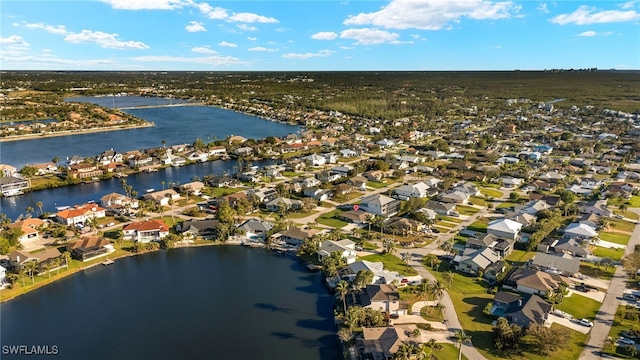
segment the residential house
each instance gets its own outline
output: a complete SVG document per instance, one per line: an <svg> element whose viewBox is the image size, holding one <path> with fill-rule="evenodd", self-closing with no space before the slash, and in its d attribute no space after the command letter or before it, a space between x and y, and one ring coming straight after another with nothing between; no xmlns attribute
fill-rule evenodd
<svg viewBox="0 0 640 360"><path fill-rule="evenodd" d="M315 174L316 178L322 182L334 182L340 180L342 177L347 176L343 173L339 173L327 170L323 171L320 171Z"/></svg>
<svg viewBox="0 0 640 360"><path fill-rule="evenodd" d="M239 147L233 151L233 155L234 154L238 156L249 156L253 154L253 148L249 147Z"/></svg>
<svg viewBox="0 0 640 360"><path fill-rule="evenodd" d="M398 213L400 209L400 201L381 194L374 194L363 199L360 204L360 209L380 216L389 217L394 215Z"/></svg>
<svg viewBox="0 0 640 360"><path fill-rule="evenodd" d="M296 227L292 227L287 230L280 233L280 239L286 243L292 245L296 246L302 244L306 240L310 239L310 238L319 231L313 229L307 228L309 229L304 229Z"/></svg>
<svg viewBox="0 0 640 360"><path fill-rule="evenodd" d="M253 202L266 204L266 203L270 202L278 197L278 191L274 188L257 188L259 189L248 190L248 196Z"/></svg>
<svg viewBox="0 0 640 360"><path fill-rule="evenodd" d="M465 248L462 254L455 256L451 263L457 271L463 272L463 273L475 276L482 273L484 277L490 280L495 280L498 273L502 272L504 268L504 263L496 253L490 248L479 249Z"/></svg>
<svg viewBox="0 0 640 360"><path fill-rule="evenodd" d="M215 219L196 219L184 221L180 226L180 232L185 236L191 238L199 237L208 238L213 238L217 236L218 232L219 220Z"/></svg>
<svg viewBox="0 0 640 360"><path fill-rule="evenodd" d="M560 274L566 276L574 276L580 271L580 260L569 254L558 254L536 253L535 257L530 260L530 267L553 274Z"/></svg>
<svg viewBox="0 0 640 360"><path fill-rule="evenodd" d="M479 188L475 185L471 183L463 183L465 184L458 185L453 188L454 191L458 191L467 194L469 197L474 196L480 196L481 194Z"/></svg>
<svg viewBox="0 0 640 360"><path fill-rule="evenodd" d="M394 232L402 233L404 235L413 233L418 231L422 231L425 227L423 223L415 220L402 217L391 217L385 226L389 231Z"/></svg>
<svg viewBox="0 0 640 360"><path fill-rule="evenodd" d="M364 177L369 181L380 182L384 182L384 179L386 176L384 172L379 170L372 170L364 173L363 172L363 177Z"/></svg>
<svg viewBox="0 0 640 360"><path fill-rule="evenodd" d="M515 205L512 213L516 215L523 214L537 215L537 213L543 210L551 209L551 206L543 200L532 200L522 205ZM506 215L511 217L511 214Z"/></svg>
<svg viewBox="0 0 640 360"><path fill-rule="evenodd" d="M538 179L549 182L553 183L557 183L563 181L566 177L567 176L554 171L551 171L546 173L539 176L538 175Z"/></svg>
<svg viewBox="0 0 640 360"><path fill-rule="evenodd" d="M169 227L162 220L146 220L148 221L135 222L125 225L122 230L124 239L129 239L138 242L143 242L158 241L160 240L169 234Z"/></svg>
<svg viewBox="0 0 640 360"><path fill-rule="evenodd" d="M71 254L75 258L84 262L113 253L115 250L111 242L107 239L103 237L93 236L86 236L88 237L83 237L75 242L67 245L66 248Z"/></svg>
<svg viewBox="0 0 640 360"><path fill-rule="evenodd" d="M23 194L23 190L30 189L30 181L21 177L15 176L8 177L0 177L0 192L4 197Z"/></svg>
<svg viewBox="0 0 640 360"><path fill-rule="evenodd" d="M17 172L17 168L13 166L6 164L0 164L0 174L1 174L0 178L4 178L14 176Z"/></svg>
<svg viewBox="0 0 640 360"><path fill-rule="evenodd" d="M237 227L245 231L245 237L253 241L265 241L268 234L274 227L274 223L268 221L252 218L250 218Z"/></svg>
<svg viewBox="0 0 640 360"><path fill-rule="evenodd" d="M346 182L346 183L355 187L362 191L366 190L367 179L365 177L361 176L356 176L349 178Z"/></svg>
<svg viewBox="0 0 640 360"><path fill-rule="evenodd" d="M151 165L153 161L153 157L148 154L143 154L141 153L128 160L129 166L132 168L138 168L146 166Z"/></svg>
<svg viewBox="0 0 640 360"><path fill-rule="evenodd" d="M506 257L513 249L514 245L514 239L509 239L501 238L493 234L477 233L477 237L470 237L467 239L466 246L468 248L479 249L483 249L488 248L492 250L502 258Z"/></svg>
<svg viewBox="0 0 640 360"><path fill-rule="evenodd" d="M503 282L503 287L516 290L522 293L540 295L538 296L546 297L548 293L557 291L562 284L569 284L570 280L560 275L552 274L532 269L519 267L515 269Z"/></svg>
<svg viewBox="0 0 640 360"><path fill-rule="evenodd" d="M87 204L79 205L63 210L59 211L55 214L56 221L63 224L68 226L72 226L78 224L85 224L87 220L94 218L104 218L106 215L106 209L101 207L96 204L92 203Z"/></svg>
<svg viewBox="0 0 640 360"><path fill-rule="evenodd" d="M404 185L395 189L393 192L396 197L402 200L406 200L410 198L423 198L428 196L430 192L430 187L426 183L422 182L417 183Z"/></svg>
<svg viewBox="0 0 640 360"><path fill-rule="evenodd" d="M466 193L459 191L454 191L443 194L439 197L440 201L447 203L458 204L467 204L469 200L469 195Z"/></svg>
<svg viewBox="0 0 640 360"><path fill-rule="evenodd" d="M95 161L100 164L104 166L108 165L112 163L119 163L123 162L123 154L119 153L118 153L112 149L109 149L96 156Z"/></svg>
<svg viewBox="0 0 640 360"><path fill-rule="evenodd" d="M401 283L403 277L398 272L386 270L385 271L383 262L372 262L365 260L360 260L348 265L350 275L346 278L353 281L358 272L363 271L370 271L374 274L371 284L366 284L364 285L383 284Z"/></svg>
<svg viewBox="0 0 640 360"><path fill-rule="evenodd" d="M124 195L113 192L103 196L100 200L100 205L106 209L114 210L115 212L120 212L126 209L137 209L139 206L139 201L136 199L128 197Z"/></svg>
<svg viewBox="0 0 640 360"><path fill-rule="evenodd" d="M367 285L360 294L359 299L359 304L363 307L384 312L390 315L392 314L399 315L406 315L408 310L408 305L405 301L401 300L396 288L394 285L380 284L376 284L372 285Z"/></svg>
<svg viewBox="0 0 640 360"><path fill-rule="evenodd" d="M278 197L273 200L265 204L266 210L274 212L287 211L295 211L299 210L303 208L303 202L299 200L286 198L282 197Z"/></svg>
<svg viewBox="0 0 640 360"><path fill-rule="evenodd" d="M524 180L520 178L507 177L503 177L501 180L502 186L509 189L517 188L521 186L522 186Z"/></svg>
<svg viewBox="0 0 640 360"><path fill-rule="evenodd" d="M322 261L333 253L338 251L341 255L341 257L345 259L346 264L351 264L356 261L357 253L355 249L355 243L350 240L346 239L338 241L328 240L324 241L319 244L318 256L318 260Z"/></svg>
<svg viewBox="0 0 640 360"><path fill-rule="evenodd" d="M184 194L188 192L192 194L197 196L201 194L202 190L205 188L205 184L202 182L198 181L188 182L190 183L181 184L176 186L177 190Z"/></svg>
<svg viewBox="0 0 640 360"><path fill-rule="evenodd" d="M232 177L225 175L221 175L223 176L215 176L210 179L207 180L207 184L212 187L219 187L217 188L226 187L233 186L233 185L235 181Z"/></svg>
<svg viewBox="0 0 640 360"><path fill-rule="evenodd" d="M570 238L587 239L592 239L598 237L598 233L596 229L584 223L570 223L564 230L564 237Z"/></svg>
<svg viewBox="0 0 640 360"><path fill-rule="evenodd" d="M548 314L553 311L553 307L544 299L537 295L518 295L500 290L493 298L494 305L491 313L498 314L495 310L500 309L499 316L504 317L509 323L518 325L523 328L527 328L532 324L545 325L548 318Z"/></svg>
<svg viewBox="0 0 640 360"><path fill-rule="evenodd" d="M304 159L306 163L312 166L320 166L324 165L328 162L327 161L326 157L320 155L314 154L308 156L303 158Z"/></svg>
<svg viewBox="0 0 640 360"><path fill-rule="evenodd" d="M332 190L335 195L343 196L348 194L354 191L355 189L353 186L345 183L342 183L335 185Z"/></svg>
<svg viewBox="0 0 640 360"><path fill-rule="evenodd" d="M507 239L515 240L518 236L522 227L522 224L512 220L501 218L502 219L497 219L490 222L487 227L487 233L495 235L495 236Z"/></svg>
<svg viewBox="0 0 640 360"><path fill-rule="evenodd" d="M165 206L169 205L170 200L176 200L180 198L180 194L175 191L176 190L170 189L158 191L147 193L143 196L144 199L151 200L155 202L161 206Z"/></svg>
<svg viewBox="0 0 640 360"><path fill-rule="evenodd" d="M578 257L585 258L590 254L586 247L583 246L583 242L577 239L573 238L562 238L554 241L550 247L556 252L564 254L568 254L574 257Z"/></svg>
<svg viewBox="0 0 640 360"><path fill-rule="evenodd" d="M303 189L303 195L307 197L310 197L319 201L323 201L329 199L331 192L327 190L316 187L312 187L308 188Z"/></svg>
<svg viewBox="0 0 640 360"><path fill-rule="evenodd" d="M208 151L209 156L222 156L227 155L226 147L224 146L216 146L209 148Z"/></svg>
<svg viewBox="0 0 640 360"><path fill-rule="evenodd" d="M97 177L103 175L103 171L98 166L94 164L81 163L79 164L71 165L69 168L69 174L72 178L77 179L84 179L88 178Z"/></svg>
<svg viewBox="0 0 640 360"><path fill-rule="evenodd" d="M309 177L311 178L306 178L299 181L298 181L303 189L306 188L319 186L321 183L321 181L314 177Z"/></svg>
<svg viewBox="0 0 640 360"><path fill-rule="evenodd" d="M604 217L613 217L614 214L612 210L608 208L606 200L596 200L586 204L585 206L581 207L581 212L585 214L593 214Z"/></svg>
<svg viewBox="0 0 640 360"><path fill-rule="evenodd" d="M33 164L31 166L38 170L37 171L36 175L40 175L39 176L58 172L58 167L52 162L47 162L45 163Z"/></svg>
<svg viewBox="0 0 640 360"><path fill-rule="evenodd" d="M10 229L15 228L22 230L22 235L18 239L19 242L22 243L29 240L39 238L39 228L46 227L48 223L40 219L36 218L28 218L26 219L20 220L6 226Z"/></svg>
<svg viewBox="0 0 640 360"><path fill-rule="evenodd" d="M344 150L340 150L341 156L345 158L350 158L359 156L358 152L355 151L350 149L342 149Z"/></svg>
<svg viewBox="0 0 640 360"><path fill-rule="evenodd" d="M8 258L11 269L18 271L24 267L27 262L34 261L38 263L36 274L43 271L48 263L53 263L55 259L60 258L62 254L58 250L57 248L46 248L34 253L30 253L20 250L14 251L8 254Z"/></svg>
<svg viewBox="0 0 640 360"><path fill-rule="evenodd" d="M438 214L442 215L449 216L455 213L456 208L456 204L452 203L446 203L430 200L429 200L424 208L429 209L434 211Z"/></svg>
<svg viewBox="0 0 640 360"><path fill-rule="evenodd" d="M416 339L412 338L408 335L408 331L403 328L390 326L388 327L376 327L372 328L366 327L362 327L362 337L358 341L358 350L364 359L392 359L399 348L405 344L411 344L416 343Z"/></svg>
<svg viewBox="0 0 640 360"><path fill-rule="evenodd" d="M340 213L337 217L338 219L344 221L360 225L368 223L368 219L375 215L362 210L350 210Z"/></svg>

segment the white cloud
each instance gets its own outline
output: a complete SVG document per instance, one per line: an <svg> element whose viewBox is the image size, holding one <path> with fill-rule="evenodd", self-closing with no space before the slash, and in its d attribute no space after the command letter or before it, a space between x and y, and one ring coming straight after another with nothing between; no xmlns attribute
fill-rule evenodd
<svg viewBox="0 0 640 360"><path fill-rule="evenodd" d="M624 3L620 5L621 8L626 9L632 8L640 1L636 0L632 0Z"/></svg>
<svg viewBox="0 0 640 360"><path fill-rule="evenodd" d="M342 46L340 46L340 49L345 50L350 50L354 49L354 47Z"/></svg>
<svg viewBox="0 0 640 360"><path fill-rule="evenodd" d="M207 31L202 22L192 21L184 28L189 32L200 32Z"/></svg>
<svg viewBox="0 0 640 360"><path fill-rule="evenodd" d="M217 45L225 47L236 48L238 45L234 43L231 43L226 41L222 41Z"/></svg>
<svg viewBox="0 0 640 360"><path fill-rule="evenodd" d="M181 8L188 5L192 5L192 1L188 0L101 0L110 5L115 9L130 10L169 10Z"/></svg>
<svg viewBox="0 0 640 360"><path fill-rule="evenodd" d="M110 34L98 31L83 30L79 33L70 33L65 37L65 41L76 44L79 43L94 43L104 48L119 49L146 49L150 46L138 41L121 41L117 39L118 34Z"/></svg>
<svg viewBox="0 0 640 360"><path fill-rule="evenodd" d="M48 25L41 23L28 23L24 22L22 23L26 28L31 29L41 29L49 33L59 35L64 35L68 33L67 29L64 25L60 25L56 26Z"/></svg>
<svg viewBox="0 0 640 360"><path fill-rule="evenodd" d="M236 58L228 56L219 56L197 57L181 57L165 55L163 56L149 56L133 57L132 59L136 61L143 62L162 62L185 63L206 64L204 65L220 66L238 64L243 64L240 60Z"/></svg>
<svg viewBox="0 0 640 360"><path fill-rule="evenodd" d="M549 13L548 5L545 3L540 3L537 8L538 11L545 13Z"/></svg>
<svg viewBox="0 0 640 360"><path fill-rule="evenodd" d="M210 55L215 54L217 54L217 52L207 47L195 47L191 49L192 52L197 53Z"/></svg>
<svg viewBox="0 0 640 360"><path fill-rule="evenodd" d="M593 37L597 35L595 31L586 31L577 35L577 36L586 37Z"/></svg>
<svg viewBox="0 0 640 360"><path fill-rule="evenodd" d="M247 39L251 41L255 41L258 39L255 37L248 37Z"/></svg>
<svg viewBox="0 0 640 360"><path fill-rule="evenodd" d="M213 7L207 3L198 3L193 6L199 9L202 13L210 19L215 20L222 20L228 18L228 13L226 9L219 7Z"/></svg>
<svg viewBox="0 0 640 360"><path fill-rule="evenodd" d="M0 45L5 46L12 45L25 46L29 46L29 44L20 36L16 35L12 35L8 37L0 37Z"/></svg>
<svg viewBox="0 0 640 360"><path fill-rule="evenodd" d="M511 1L467 0L425 0L421 1L409 0L393 0L379 11L370 13L361 13L354 16L350 16L344 21L344 25L373 25L391 29L407 29L438 30L443 29L449 22L459 22L461 18L468 18L478 20L509 18L520 10L521 6L515 4Z"/></svg>
<svg viewBox="0 0 640 360"><path fill-rule="evenodd" d="M366 28L361 29L348 29L341 32L340 37L341 38L357 40L355 44L360 45L370 45L394 42L396 42L400 34L395 33L391 33L383 30Z"/></svg>
<svg viewBox="0 0 640 360"><path fill-rule="evenodd" d="M335 39L338 35L334 32L319 32L314 34L310 37L313 39L320 40L331 40Z"/></svg>
<svg viewBox="0 0 640 360"><path fill-rule="evenodd" d="M245 31L254 31L258 30L257 27L244 24L238 24L237 27L242 30Z"/></svg>
<svg viewBox="0 0 640 360"><path fill-rule="evenodd" d="M232 22L253 23L278 23L279 21L272 17L268 17L251 13L235 13L227 19Z"/></svg>
<svg viewBox="0 0 640 360"><path fill-rule="evenodd" d="M249 48L248 51L261 52L276 52L279 50L277 49L261 47L251 47L253 48Z"/></svg>
<svg viewBox="0 0 640 360"><path fill-rule="evenodd" d="M304 60L315 57L326 57L331 56L334 52L330 50L321 50L315 53L287 53L282 55L283 58L292 59L299 59Z"/></svg>
<svg viewBox="0 0 640 360"><path fill-rule="evenodd" d="M561 25L570 24L583 25L603 23L625 22L630 21L635 21L640 19L640 14L634 10L623 11L617 10L612 10L596 11L595 8L583 5L572 13L568 14L562 14L550 19L550 22Z"/></svg>

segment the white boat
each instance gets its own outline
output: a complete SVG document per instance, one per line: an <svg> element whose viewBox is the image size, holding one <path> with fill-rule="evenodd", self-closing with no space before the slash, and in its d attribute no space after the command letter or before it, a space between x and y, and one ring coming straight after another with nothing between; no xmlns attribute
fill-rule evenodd
<svg viewBox="0 0 640 360"><path fill-rule="evenodd" d="M149 168L145 171L149 173L156 172L159 170L155 168Z"/></svg>
<svg viewBox="0 0 640 360"><path fill-rule="evenodd" d="M103 261L102 264L103 265L105 266L110 265L114 263L114 261L110 259L107 259Z"/></svg>
<svg viewBox="0 0 640 360"><path fill-rule="evenodd" d="M2 194L3 197L8 197L20 195L24 194L25 193L21 190L5 190L7 191L3 191Z"/></svg>
<svg viewBox="0 0 640 360"><path fill-rule="evenodd" d="M156 190L152 188L148 189L145 191L148 193L154 192Z"/></svg>
<svg viewBox="0 0 640 360"><path fill-rule="evenodd" d="M72 206L59 206L55 207L56 209L56 210L60 211L65 210L70 208Z"/></svg>

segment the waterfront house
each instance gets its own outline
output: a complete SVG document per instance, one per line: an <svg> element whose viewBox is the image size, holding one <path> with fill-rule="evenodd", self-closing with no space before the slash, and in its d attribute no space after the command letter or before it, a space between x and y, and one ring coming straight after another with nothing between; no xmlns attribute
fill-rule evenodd
<svg viewBox="0 0 640 360"><path fill-rule="evenodd" d="M313 229L307 228L309 229L304 229L296 227L292 227L287 230L280 232L280 239L286 243L292 245L296 246L301 244L305 241L309 239L319 231Z"/></svg>
<svg viewBox="0 0 640 360"><path fill-rule="evenodd" d="M17 239L21 243L33 239L39 238L39 229L47 226L49 224L41 219L35 218L28 218L26 219L17 221L11 224L7 225L8 229L15 228L22 230L22 235Z"/></svg>
<svg viewBox="0 0 640 360"><path fill-rule="evenodd" d="M217 187L219 188L224 187L228 187L233 185L235 181L232 177L225 175L221 175L223 176L215 176L207 180L207 184L212 187Z"/></svg>
<svg viewBox="0 0 640 360"><path fill-rule="evenodd" d="M217 236L218 232L219 221L216 219L196 219L192 220L187 220L183 222L180 226L180 232L186 237L192 238L199 237L207 237L212 238Z"/></svg>
<svg viewBox="0 0 640 360"><path fill-rule="evenodd" d="M400 283L403 278L398 272L394 271L385 270L383 262L372 262L364 260L360 260L348 265L348 273L347 278L353 280L354 280L359 271L371 271L374 275L371 283L363 285L384 284Z"/></svg>
<svg viewBox="0 0 640 360"><path fill-rule="evenodd" d="M13 166L6 164L0 164L0 174L1 174L0 178L4 178L14 176L17 172L17 168Z"/></svg>
<svg viewBox="0 0 640 360"><path fill-rule="evenodd" d="M132 168L138 168L143 167L149 165L153 162L153 157L147 154L146 154L141 153L136 155L132 158L128 160L129 166Z"/></svg>
<svg viewBox="0 0 640 360"><path fill-rule="evenodd" d="M156 191L150 192L144 195L143 198L149 200L156 202L159 206L164 206L168 205L170 200L175 200L180 198L180 194L178 194L175 190L171 189Z"/></svg>
<svg viewBox="0 0 640 360"><path fill-rule="evenodd" d="M73 207L59 211L55 215L56 221L65 225L70 226L78 224L84 225L86 221L95 218L104 218L106 215L106 209L93 203L87 203L89 204L77 205Z"/></svg>
<svg viewBox="0 0 640 360"><path fill-rule="evenodd" d="M209 156L222 156L227 155L226 147L224 146L216 146L209 148L208 151Z"/></svg>
<svg viewBox="0 0 640 360"><path fill-rule="evenodd" d="M416 343L416 339L409 336L409 332L403 328L391 326L387 327L362 327L362 337L358 339L358 350L364 359L392 359L399 348L405 344L411 344Z"/></svg>
<svg viewBox="0 0 640 360"><path fill-rule="evenodd" d="M88 236L80 239L73 243L67 245L66 250L70 252L73 257L84 262L100 257L105 256L115 251L113 246L110 241L103 237L93 236Z"/></svg>
<svg viewBox="0 0 640 360"><path fill-rule="evenodd" d="M355 249L355 243L350 240L347 239L338 241L328 240L324 241L319 244L318 256L318 260L321 261L328 257L334 252L338 252L342 255L340 256L345 259L346 264L351 264L356 261L357 253Z"/></svg>
<svg viewBox="0 0 640 360"><path fill-rule="evenodd" d="M13 252L8 255L9 261L11 267L14 271L18 271L24 267L27 262L34 261L38 263L38 265L36 273L39 273L44 270L48 263L54 263L55 259L60 258L62 254L55 248L46 248L34 253L29 253L24 251L18 250Z"/></svg>
<svg viewBox="0 0 640 360"><path fill-rule="evenodd" d="M245 221L245 222L238 226L239 229L244 230L246 239L247 238L254 241L265 241L268 234L274 227L274 223L268 221L252 218Z"/></svg>
<svg viewBox="0 0 640 360"><path fill-rule="evenodd" d="M233 151L233 155L234 154L238 156L249 156L253 154L253 148L249 147L239 147Z"/></svg>
<svg viewBox="0 0 640 360"><path fill-rule="evenodd" d="M123 155L120 153L118 153L112 149L110 149L103 152L95 157L97 163L104 166L108 165L112 163L121 163L123 160Z"/></svg>
<svg viewBox="0 0 640 360"><path fill-rule="evenodd" d="M205 187L204 183L200 181L194 181L189 183L181 184L176 186L177 190L181 193L184 194L188 193L196 196L200 195L202 191Z"/></svg>
<svg viewBox="0 0 640 360"><path fill-rule="evenodd" d="M24 190L30 189L30 180L26 179L16 176L10 176L8 177L0 177L0 193L4 196L10 196L22 194Z"/></svg>
<svg viewBox="0 0 640 360"><path fill-rule="evenodd" d="M169 234L169 227L161 220L146 220L148 221L135 222L125 225L122 230L124 239L128 239L137 242L143 242L158 241Z"/></svg>
<svg viewBox="0 0 640 360"><path fill-rule="evenodd" d="M43 175L52 174L58 172L58 167L52 162L48 162L44 163L41 163L30 165L37 170L36 175L42 176Z"/></svg>
<svg viewBox="0 0 640 360"><path fill-rule="evenodd" d="M136 199L128 197L114 192L103 196L100 200L100 205L106 209L112 210L116 212L120 212L126 209L137 209L139 205L139 201Z"/></svg>
<svg viewBox="0 0 640 360"><path fill-rule="evenodd" d="M360 293L359 300L359 304L363 307L384 312L390 315L406 315L408 310L408 305L405 301L401 300L398 291L394 285L380 284L375 284L373 285L367 285L364 290Z"/></svg>
<svg viewBox="0 0 640 360"><path fill-rule="evenodd" d="M381 194L375 194L362 199L360 205L360 209L380 216L388 217L392 216L396 214L400 211L400 201Z"/></svg>

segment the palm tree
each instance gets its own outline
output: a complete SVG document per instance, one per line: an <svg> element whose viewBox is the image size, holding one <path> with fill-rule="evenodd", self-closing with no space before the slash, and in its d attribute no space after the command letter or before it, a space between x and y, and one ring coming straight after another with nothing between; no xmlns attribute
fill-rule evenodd
<svg viewBox="0 0 640 360"><path fill-rule="evenodd" d="M410 359L413 351L412 346L405 342L398 349L393 355L393 359L408 360Z"/></svg>
<svg viewBox="0 0 640 360"><path fill-rule="evenodd" d="M162 179L161 184L163 191L165 190L165 185L166 183L164 179L163 181Z"/></svg>
<svg viewBox="0 0 640 360"><path fill-rule="evenodd" d="M402 260L406 265L408 269L409 266L409 262L411 258L411 253L407 252L403 252L401 256Z"/></svg>
<svg viewBox="0 0 640 360"><path fill-rule="evenodd" d="M462 360L462 351L461 353L462 344L466 342L470 342L471 340L471 336L465 334L464 330L460 330L455 333L455 341L458 346L458 360Z"/></svg>
<svg viewBox="0 0 640 360"><path fill-rule="evenodd" d="M425 360L430 359L433 352L433 348L425 344L420 344L417 348L416 356L416 360Z"/></svg>
<svg viewBox="0 0 640 360"><path fill-rule="evenodd" d="M445 292L445 287L443 283L439 280L435 280L437 281L432 282L430 287L431 291L431 292L434 296L434 303L433 308L435 308L435 301L439 302L440 298L441 299Z"/></svg>
<svg viewBox="0 0 640 360"><path fill-rule="evenodd" d="M343 303L343 310L345 314L346 312L346 295L348 294L349 290L349 284L344 280L340 280L337 285L335 289L340 298Z"/></svg>
<svg viewBox="0 0 640 360"><path fill-rule="evenodd" d="M38 265L37 261L29 261L23 265L25 267L26 273L28 273L32 280L32 284L36 283L35 282L35 279L34 279L36 271L38 267Z"/></svg>
<svg viewBox="0 0 640 360"><path fill-rule="evenodd" d="M66 251L62 254L62 255L65 262L65 266L69 269L69 263L71 259L71 255L70 252Z"/></svg>
<svg viewBox="0 0 640 360"><path fill-rule="evenodd" d="M44 214L43 213L43 203L39 201L37 203L36 201L36 206L37 206L40 212L40 215Z"/></svg>
<svg viewBox="0 0 640 360"><path fill-rule="evenodd" d="M386 239L383 244L383 246L385 250L386 253L391 254L395 253L397 249L395 242L391 239Z"/></svg>
<svg viewBox="0 0 640 360"><path fill-rule="evenodd" d="M450 271L449 271L444 275L445 279L449 282L449 287L453 286L452 285L452 281L454 280L454 273Z"/></svg>
<svg viewBox="0 0 640 360"><path fill-rule="evenodd" d="M34 212L34 208L31 206L27 206L25 210L25 211L28 215L30 218L31 213L33 213Z"/></svg>

